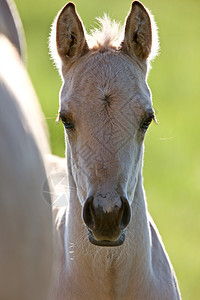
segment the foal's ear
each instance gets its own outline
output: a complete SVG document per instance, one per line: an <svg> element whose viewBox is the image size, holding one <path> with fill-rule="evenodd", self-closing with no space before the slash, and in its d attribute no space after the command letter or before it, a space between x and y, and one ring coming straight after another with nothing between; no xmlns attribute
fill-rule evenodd
<svg viewBox="0 0 200 300"><path fill-rule="evenodd" d="M57 19L56 28L56 41L57 51L60 57L64 63L69 61L69 59L75 59L86 53L88 50L88 46L85 38L83 26L81 21L75 10L75 5L72 3L68 3L62 10L59 15Z"/></svg>
<svg viewBox="0 0 200 300"><path fill-rule="evenodd" d="M131 56L137 56L139 59L143 61L147 59L150 54L152 45L152 32L150 16L144 7L140 2L136 1L132 2L132 7L130 12L126 20L124 40L122 44L122 51L126 52L127 53Z"/></svg>

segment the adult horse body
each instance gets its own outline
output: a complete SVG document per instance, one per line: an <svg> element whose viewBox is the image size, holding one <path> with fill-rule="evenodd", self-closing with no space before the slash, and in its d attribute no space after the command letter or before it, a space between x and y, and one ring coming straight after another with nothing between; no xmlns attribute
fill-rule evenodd
<svg viewBox="0 0 200 300"><path fill-rule="evenodd" d="M60 107L59 116L64 125L66 133L66 148L68 179L70 188L69 199L69 206L57 220L57 225L59 240L60 265L58 269L58 279L55 289L55 299L133 299L164 300L181 299L174 272L156 227L148 214L142 178L143 144L145 133L155 116L152 106L151 94L146 81L148 69L148 62L152 49L152 21L147 11L141 3L134 1L126 21L124 33L121 40L115 23L111 24L107 18L103 22L103 30L94 32L92 38L87 39L81 22L72 3L68 3L59 14L56 24L56 39L57 51L61 61L61 72L63 80L63 84L60 96Z"/></svg>
<svg viewBox="0 0 200 300"><path fill-rule="evenodd" d="M51 300L50 290L52 275L52 259L53 249L52 226L52 217L51 206L45 203L42 193L42 186L47 177L44 165L44 155L50 151L43 124L43 120L36 96L23 62L20 55L21 51L19 39L16 35L19 31L15 25L15 21L7 1L0 0L0 36L0 299L9 300L15 299L18 300ZM45 188L49 191L48 187Z"/></svg>

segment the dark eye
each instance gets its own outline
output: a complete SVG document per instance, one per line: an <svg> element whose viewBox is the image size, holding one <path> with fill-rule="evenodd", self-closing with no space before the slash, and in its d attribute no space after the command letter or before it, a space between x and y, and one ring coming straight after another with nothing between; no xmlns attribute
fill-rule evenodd
<svg viewBox="0 0 200 300"><path fill-rule="evenodd" d="M143 121L141 125L141 129L146 130L147 130L151 123L154 118L153 114L152 116L149 117Z"/></svg>
<svg viewBox="0 0 200 300"><path fill-rule="evenodd" d="M67 130L73 130L74 128L74 124L73 124L72 120L69 119L62 115L60 115L60 119L61 119L64 126Z"/></svg>
<svg viewBox="0 0 200 300"><path fill-rule="evenodd" d="M63 122L64 127L67 129L74 129L74 126L72 122Z"/></svg>

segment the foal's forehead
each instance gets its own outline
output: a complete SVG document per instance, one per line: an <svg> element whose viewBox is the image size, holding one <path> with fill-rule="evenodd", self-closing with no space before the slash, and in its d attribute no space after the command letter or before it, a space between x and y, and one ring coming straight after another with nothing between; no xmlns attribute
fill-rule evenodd
<svg viewBox="0 0 200 300"><path fill-rule="evenodd" d="M64 77L64 85L61 94L61 101L62 103L70 101L73 98L83 99L82 101L92 94L93 98L105 98L112 97L119 98L124 100L140 96L148 101L150 100L150 93L146 81L146 75L138 63L131 60L126 56L120 52L110 50L112 51L98 52L92 52L79 60Z"/></svg>
<svg viewBox="0 0 200 300"><path fill-rule="evenodd" d="M92 52L82 60L81 64L77 64L76 69L78 74L80 78L84 79L91 78L98 80L98 83L101 84L105 82L109 83L113 83L119 81L123 78L134 83L139 83L137 82L145 79L145 76L142 71L139 67L136 62L132 61L132 63L126 56L122 54L118 51L114 51L110 50L110 51L101 52L97 51L98 52Z"/></svg>

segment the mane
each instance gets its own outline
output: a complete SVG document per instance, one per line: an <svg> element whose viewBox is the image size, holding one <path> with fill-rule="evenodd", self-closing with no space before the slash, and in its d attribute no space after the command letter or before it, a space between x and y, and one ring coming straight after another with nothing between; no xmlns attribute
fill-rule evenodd
<svg viewBox="0 0 200 300"><path fill-rule="evenodd" d="M99 28L95 28L91 30L90 34L86 35L87 40L89 48L92 49L110 48L114 48L118 49L123 39L124 32L122 27L120 23L110 19L109 15L103 14L105 15L101 18L97 18L97 21L99 25Z"/></svg>

